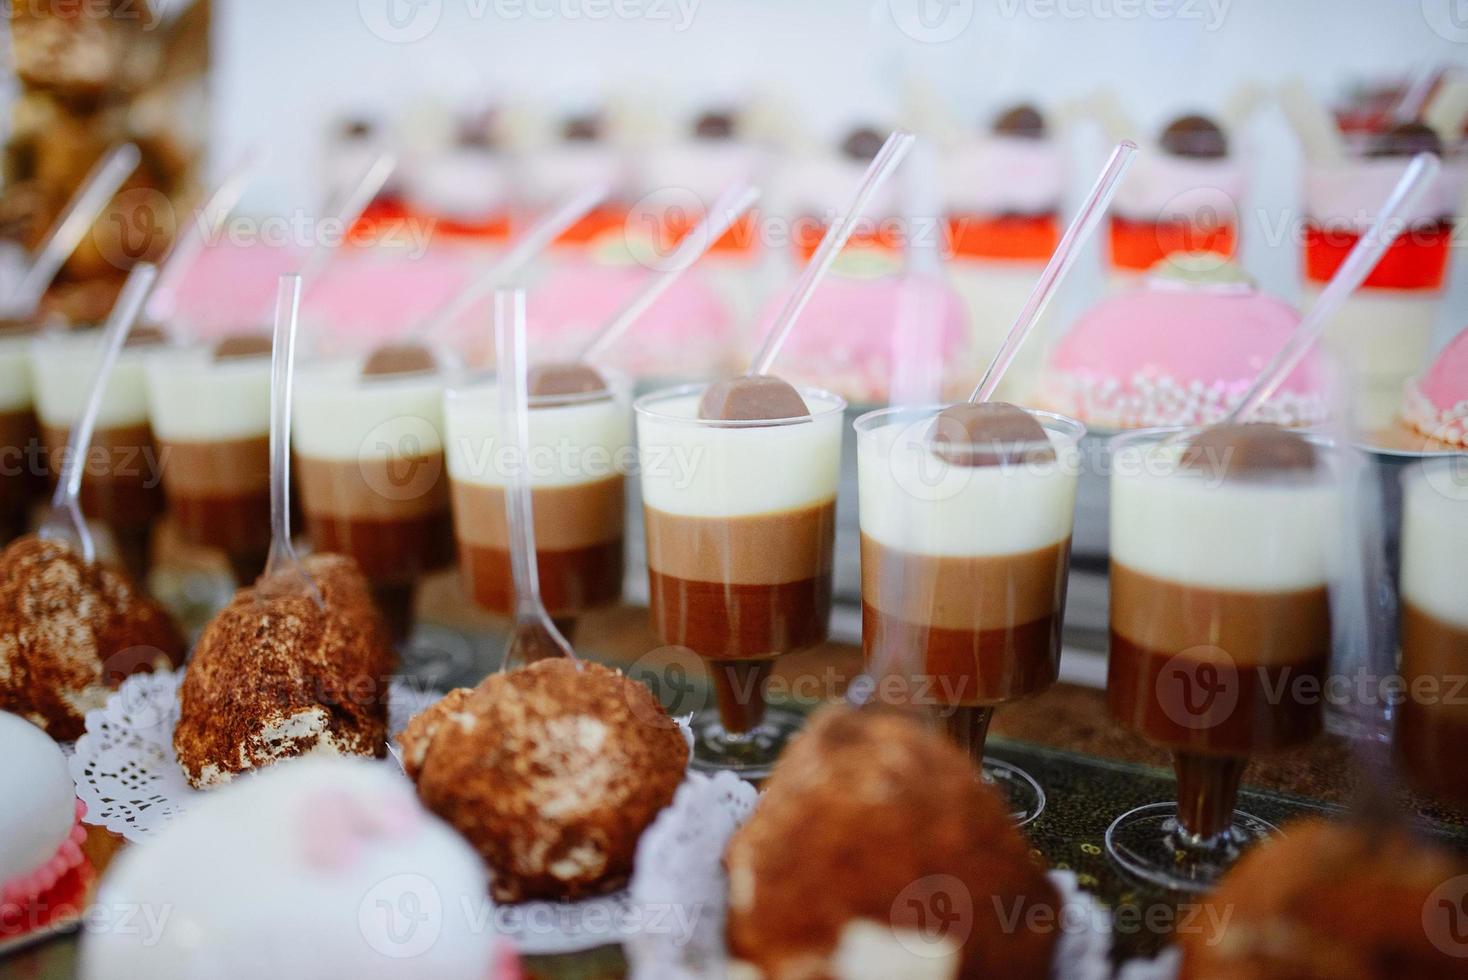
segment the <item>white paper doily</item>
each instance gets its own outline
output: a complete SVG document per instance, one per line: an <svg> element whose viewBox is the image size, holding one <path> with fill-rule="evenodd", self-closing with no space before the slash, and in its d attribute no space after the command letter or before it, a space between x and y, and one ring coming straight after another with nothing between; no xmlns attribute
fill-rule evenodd
<svg viewBox="0 0 1468 980"><path fill-rule="evenodd" d="M78 797L87 805L86 822L103 826L133 842L152 836L204 794L187 783L171 743L178 716L177 689L183 673L159 671L130 675L112 695L102 709L87 712L84 732L68 762ZM389 689L389 734L395 737L415 714L443 696L395 679Z"/></svg>
<svg viewBox="0 0 1468 980"><path fill-rule="evenodd" d="M1117 975L1118 980L1176 980L1181 964L1181 951L1175 947L1163 951L1153 960L1132 960L1124 964Z"/></svg>
<svg viewBox="0 0 1468 980"><path fill-rule="evenodd" d="M728 975L728 955L724 940L728 884L721 860L731 834L752 814L757 797L752 787L725 772L712 778L692 777L642 838L630 890L637 905L646 911L666 911L659 928L647 927L628 938L627 951L633 980L710 980ZM1111 912L1079 888L1075 874L1057 870L1048 874L1061 896L1060 934L1051 975L1058 980L1107 980L1110 976Z"/></svg>

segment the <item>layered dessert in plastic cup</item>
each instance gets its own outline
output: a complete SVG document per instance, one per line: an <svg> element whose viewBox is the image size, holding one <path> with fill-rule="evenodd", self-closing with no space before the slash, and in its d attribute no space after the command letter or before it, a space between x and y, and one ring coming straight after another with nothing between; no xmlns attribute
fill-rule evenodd
<svg viewBox="0 0 1468 980"><path fill-rule="evenodd" d="M1468 456L1427 461L1404 474L1404 511L1401 548L1400 606L1401 616L1401 667L1405 696L1398 719L1397 740L1398 756L1415 785L1432 795L1459 805L1468 804L1468 772L1462 764L1460 749L1468 735L1468 612Z"/></svg>
<svg viewBox="0 0 1468 980"><path fill-rule="evenodd" d="M535 542L542 600L551 615L564 624L586 610L616 602L622 594L624 564L625 482L632 459L630 385L625 377L601 371L606 387L599 391L531 395L527 460L533 504ZM515 598L504 497L513 474L502 467L514 464L497 456L506 441L500 430L499 388L492 375L448 390L444 402L447 460L461 573L468 594L481 607L506 616L513 612Z"/></svg>
<svg viewBox="0 0 1468 980"><path fill-rule="evenodd" d="M1321 685L1327 673L1332 642L1329 592L1342 511L1323 448L1291 431L1267 424L1219 425L1204 430L1150 430L1117 437L1112 441L1110 653L1107 697L1113 719L1173 754L1180 802L1142 807L1117 819L1107 837L1111 857L1133 875L1174 888L1195 890L1211 883L1250 841L1274 832L1268 824L1233 809L1240 779L1251 754L1296 746L1316 736L1322 725Z"/></svg>
<svg viewBox="0 0 1468 980"><path fill-rule="evenodd" d="M1060 211L1066 180L1064 149L1048 130L1045 118L1032 106L1020 104L996 117L988 132L967 137L944 156L941 176L949 259L945 270L965 305L972 336L971 364L987 364L998 350L1061 238ZM1026 345L1007 373L996 398L1023 402L1033 391L1050 327L1042 320L1039 338Z"/></svg>
<svg viewBox="0 0 1468 980"><path fill-rule="evenodd" d="M293 416L295 467L307 532L316 550L352 556L372 585L374 594L396 637L405 638L410 627L416 585L425 574L451 564L454 545L447 476L444 470L443 393L457 375L421 348L383 348L369 358L348 359L302 367L296 375Z"/></svg>
<svg viewBox="0 0 1468 980"><path fill-rule="evenodd" d="M700 404L709 386L691 385L648 394L635 403L648 560L650 609L655 629L664 643L690 649L711 664L720 712L705 711L695 718L695 766L763 774L800 720L791 712L766 710L763 687L777 657L814 646L826 638L831 605L833 548L845 401L834 394L810 387L797 391L807 413L780 418L730 419L700 417Z"/></svg>
<svg viewBox="0 0 1468 980"><path fill-rule="evenodd" d="M1058 674L1082 426L1073 420L995 402L987 405L890 409L869 413L856 421L861 525L863 644L869 676L910 678L912 699L933 709L978 764L983 758L985 731L994 707L1039 693L1054 683ZM1002 779L1021 822L1039 815L1045 797L1031 780L1011 768L990 766L992 778Z"/></svg>
<svg viewBox="0 0 1468 980"><path fill-rule="evenodd" d="M120 355L106 385L79 500L85 516L108 526L125 565L138 581L146 581L153 524L166 508L162 480L166 461L159 455L149 417L147 363L163 349L161 334L136 329ZM50 331L32 340L31 365L37 418L53 481L59 474L71 426L81 414L92 389L99 357L100 330Z"/></svg>
<svg viewBox="0 0 1468 980"><path fill-rule="evenodd" d="M206 346L198 345L158 352L149 365L149 420L166 465L162 473L170 512L183 536L195 544L218 549L228 557L240 584L252 583L263 570L271 539L269 430L270 424L271 338L262 334L258 337L241 336Z"/></svg>

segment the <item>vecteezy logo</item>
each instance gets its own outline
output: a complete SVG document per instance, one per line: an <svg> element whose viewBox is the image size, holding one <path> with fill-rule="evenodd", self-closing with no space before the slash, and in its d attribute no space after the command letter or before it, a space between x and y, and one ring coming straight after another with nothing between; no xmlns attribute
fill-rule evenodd
<svg viewBox="0 0 1468 980"><path fill-rule="evenodd" d="M1436 948L1448 956L1456 958L1468 958L1468 875L1462 875L1448 880L1436 888L1429 896L1422 909L1422 923L1427 936Z"/></svg>
<svg viewBox="0 0 1468 980"><path fill-rule="evenodd" d="M1442 38L1457 43L1468 43L1468 0L1421 0L1422 14L1429 27Z"/></svg>
<svg viewBox="0 0 1468 980"><path fill-rule="evenodd" d="M1223 649L1212 646L1199 646L1185 650L1169 659L1162 667L1155 681L1155 695L1161 710L1174 723L1190 730L1202 730L1212 728L1226 721L1236 709L1240 694L1240 675L1232 657Z"/></svg>
<svg viewBox="0 0 1468 980"><path fill-rule="evenodd" d="M363 22L374 35L388 43L407 44L417 42L428 36L437 26L442 14L443 0L358 0L359 14Z"/></svg>
<svg viewBox="0 0 1468 980"><path fill-rule="evenodd" d="M428 420L414 416L400 416L380 423L368 433L359 450L358 467L363 480L372 491L386 500L401 502L421 499L428 495L439 482L443 468L443 456L438 431Z"/></svg>
<svg viewBox="0 0 1468 980"><path fill-rule="evenodd" d="M940 874L926 876L910 884L899 893L893 904L890 917L898 943L914 955L926 958L946 958L962 947L969 937L974 922L972 894L963 881L952 875Z"/></svg>
<svg viewBox="0 0 1468 980"><path fill-rule="evenodd" d="M964 32L972 22L975 11L975 0L886 0L893 20L902 32L914 40L924 43L943 43L954 39Z"/></svg>
<svg viewBox="0 0 1468 980"><path fill-rule="evenodd" d="M393 959L407 959L421 955L432 948L441 933L443 922L442 898L432 880L417 874L401 874L382 880L368 892L359 905L358 922L360 933L374 951Z"/></svg>
<svg viewBox="0 0 1468 980"><path fill-rule="evenodd" d="M655 699L674 717L699 712L707 706L706 667L695 652L684 646L664 646L655 649L639 658L627 670L627 676L646 685ZM661 725L667 725L660 713L640 720ZM632 709L639 715L646 710L642 702L633 702Z"/></svg>
<svg viewBox="0 0 1468 980"><path fill-rule="evenodd" d="M122 191L112 201L92 231L93 242L104 259L117 269L127 269L139 260L155 258L164 251L177 234L177 215L170 199L158 190L140 187Z"/></svg>

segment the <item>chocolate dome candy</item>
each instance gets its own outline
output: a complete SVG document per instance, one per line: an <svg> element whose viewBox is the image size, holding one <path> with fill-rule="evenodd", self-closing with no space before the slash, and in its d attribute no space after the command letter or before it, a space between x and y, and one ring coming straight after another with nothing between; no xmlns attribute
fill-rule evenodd
<svg viewBox="0 0 1468 980"><path fill-rule="evenodd" d="M1314 446L1300 434L1275 425L1262 423L1227 423L1209 427L1195 437L1184 452L1182 462L1185 467L1210 470L1230 480L1248 480L1293 473L1301 474L1313 471L1317 465L1317 455Z"/></svg>
<svg viewBox="0 0 1468 980"><path fill-rule="evenodd" d="M962 466L989 466L1022 462L1041 462L1055 459L1045 428L1028 412L1012 404L1001 402L985 402L976 404L966 403L947 407L935 418L929 437L934 453L948 462Z"/></svg>
<svg viewBox="0 0 1468 980"><path fill-rule="evenodd" d="M810 414L808 407L796 389L786 381L769 375L756 375L739 377L710 384L701 399L699 409L699 419L734 421L779 420L804 417Z"/></svg>
<svg viewBox="0 0 1468 980"><path fill-rule="evenodd" d="M1159 142L1163 150L1172 155L1200 159L1219 159L1225 157L1228 151L1227 139L1222 129L1210 119L1202 115L1194 114L1180 117L1167 126L1161 136Z"/></svg>
<svg viewBox="0 0 1468 980"><path fill-rule="evenodd" d="M431 351L421 345L404 343L385 345L376 349L368 358L362 370L363 377L393 376L429 373L437 370L438 364Z"/></svg>

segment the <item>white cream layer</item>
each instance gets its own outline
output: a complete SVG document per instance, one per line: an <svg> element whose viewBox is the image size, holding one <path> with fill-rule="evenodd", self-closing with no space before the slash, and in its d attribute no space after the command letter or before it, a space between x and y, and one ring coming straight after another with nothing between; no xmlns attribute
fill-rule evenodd
<svg viewBox="0 0 1468 980"><path fill-rule="evenodd" d="M926 442L933 416L916 421L906 419L858 435L859 514L862 533L885 546L909 553L938 556L974 556L1016 554L1041 549L1066 540L1071 535L1080 458L1072 441L1051 433L1056 459L1050 462L971 467L950 465L932 453Z"/></svg>
<svg viewBox="0 0 1468 980"><path fill-rule="evenodd" d="M33 406L33 392L31 380L31 358L30 351L31 337L13 337L0 340L0 412L25 411Z"/></svg>
<svg viewBox="0 0 1468 980"><path fill-rule="evenodd" d="M624 474L631 461L631 414L626 384L612 383L613 397L596 401L533 408L530 415L527 461L531 485L546 487L581 485ZM445 396L446 457L451 478L458 482L489 487L506 487L519 462L502 435L500 423L499 385L491 381L451 390Z"/></svg>
<svg viewBox="0 0 1468 980"><path fill-rule="evenodd" d="M89 330L47 334L34 340L31 349L31 367L37 413L42 423L57 427L69 427L82 412L94 381L100 355L100 331ZM107 384L97 424L101 428L146 424L148 419L147 365L151 358L168 350L158 344L123 349Z"/></svg>
<svg viewBox="0 0 1468 980"><path fill-rule="evenodd" d="M1111 558L1130 569L1161 579L1194 586L1243 591L1287 591L1318 587L1330 580L1341 517L1336 489L1326 480L1259 482L1220 479L1215 473L1180 469L1178 462L1182 447L1129 446L1111 458Z"/></svg>
<svg viewBox="0 0 1468 980"><path fill-rule="evenodd" d="M1010 136L988 136L968 140L953 148L943 159L941 176L946 204L952 211L977 214L1040 214L1058 210L1065 190L1064 159L1060 146L1050 139L1037 140Z"/></svg>
<svg viewBox="0 0 1468 980"><path fill-rule="evenodd" d="M391 460L443 451L443 392L453 377L445 372L397 377L362 378L359 359L319 364L296 372L293 402L293 445L296 453L318 459L344 461Z"/></svg>
<svg viewBox="0 0 1468 980"><path fill-rule="evenodd" d="M216 360L210 348L190 348L161 352L148 365L150 423L156 438L168 441L217 441L256 438L269 434L271 391L271 360L269 356Z"/></svg>
<svg viewBox="0 0 1468 980"><path fill-rule="evenodd" d="M1313 222L1326 223L1328 227L1363 230L1369 227L1411 162L1405 158L1357 158L1334 164L1310 164L1306 170L1304 196L1305 215ZM1468 186L1468 162L1448 161L1416 206L1402 218L1408 224L1427 223L1462 213Z"/></svg>
<svg viewBox="0 0 1468 980"><path fill-rule="evenodd" d="M826 414L804 422L780 425L723 427L676 421L697 419L699 394L657 401L653 410L672 419L637 416L637 434L644 503L658 510L683 516L722 517L773 513L825 503L835 498L839 476L843 420L839 398L802 390L811 412Z"/></svg>
<svg viewBox="0 0 1468 980"><path fill-rule="evenodd" d="M1468 629L1468 460L1446 460L1411 472L1404 478L1404 507L1402 537L1401 596L1427 614L1463 629Z"/></svg>
<svg viewBox="0 0 1468 980"><path fill-rule="evenodd" d="M1134 220L1150 222L1196 218L1219 222L1237 222L1244 204L1247 182L1243 167L1232 159L1189 159L1154 151L1141 153L1117 190L1113 212Z"/></svg>

